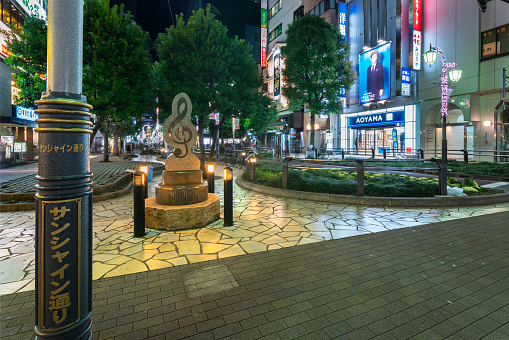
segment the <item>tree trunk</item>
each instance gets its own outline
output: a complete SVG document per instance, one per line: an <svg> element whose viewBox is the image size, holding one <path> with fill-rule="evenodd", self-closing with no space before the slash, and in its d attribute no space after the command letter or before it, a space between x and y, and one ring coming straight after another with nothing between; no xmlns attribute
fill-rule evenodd
<svg viewBox="0 0 509 340"><path fill-rule="evenodd" d="M315 115L311 113L310 122L310 128L311 126L310 132L311 134L309 144L313 146L310 153L311 155L307 152L309 158L310 157L316 158L316 151L314 150L318 149L315 147Z"/></svg>
<svg viewBox="0 0 509 340"><path fill-rule="evenodd" d="M99 117L95 125L94 126L92 133L90 137L90 143L91 147L94 140L95 136L105 120L106 117L104 116L99 116Z"/></svg>
<svg viewBox="0 0 509 340"><path fill-rule="evenodd" d="M109 127L109 123L107 120L105 124L105 128L103 131L104 146L103 153L103 162L109 162L109 146L108 139Z"/></svg>
<svg viewBox="0 0 509 340"><path fill-rule="evenodd" d="M119 126L115 125L113 129L113 136L114 140L113 141L113 156L119 156Z"/></svg>
<svg viewBox="0 0 509 340"><path fill-rule="evenodd" d="M223 124L225 120L226 116L224 115L222 115L222 117L219 123L219 125L215 125L214 131L213 132L213 136L210 153L208 159L209 162L213 161L213 157L215 153L216 145L219 147L218 142L218 132L220 128ZM215 161L217 162L220 160L218 159Z"/></svg>
<svg viewBox="0 0 509 340"><path fill-rule="evenodd" d="M201 170L205 172L205 152L204 139L203 132L204 120L204 116L200 114L198 121L198 136L200 148L200 157L201 167L200 165Z"/></svg>

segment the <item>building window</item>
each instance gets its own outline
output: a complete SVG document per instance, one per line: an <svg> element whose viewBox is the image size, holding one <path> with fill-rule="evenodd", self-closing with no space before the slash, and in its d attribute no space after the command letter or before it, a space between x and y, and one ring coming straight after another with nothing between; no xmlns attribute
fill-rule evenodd
<svg viewBox="0 0 509 340"><path fill-rule="evenodd" d="M300 6L296 11L295 9L293 16L293 20L295 20L300 17L304 16L304 6Z"/></svg>
<svg viewBox="0 0 509 340"><path fill-rule="evenodd" d="M313 8L309 11L308 10L307 14L316 15L320 16L321 15L330 9L334 9L335 7L335 0L323 0Z"/></svg>
<svg viewBox="0 0 509 340"><path fill-rule="evenodd" d="M11 4L9 0L0 0L1 8L1 19L4 23L9 24L11 21Z"/></svg>
<svg viewBox="0 0 509 340"><path fill-rule="evenodd" d="M281 0L279 0L273 7L272 6L268 12L268 19L272 18L275 14L280 11L282 7L281 2Z"/></svg>
<svg viewBox="0 0 509 340"><path fill-rule="evenodd" d="M280 35L282 34L282 24L280 24L273 30L269 33L269 42L270 42Z"/></svg>
<svg viewBox="0 0 509 340"><path fill-rule="evenodd" d="M481 56L481 60L486 60L506 55L509 55L509 24L504 25L481 33L481 43L482 47Z"/></svg>

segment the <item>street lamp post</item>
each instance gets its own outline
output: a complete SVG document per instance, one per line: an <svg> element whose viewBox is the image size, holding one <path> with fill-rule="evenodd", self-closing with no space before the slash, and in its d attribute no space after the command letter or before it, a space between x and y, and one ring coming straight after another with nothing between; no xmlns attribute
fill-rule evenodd
<svg viewBox="0 0 509 340"><path fill-rule="evenodd" d="M36 268L35 307L35 331L37 339L68 339L83 340L91 338L92 286L92 185L89 160L91 127L91 107L82 93L83 0L48 0L48 40L47 87L41 99L37 101L39 145L40 152L38 166L36 202L35 245Z"/></svg>
<svg viewBox="0 0 509 340"><path fill-rule="evenodd" d="M442 63L441 85L442 91L441 99L442 99L441 111L442 117L442 154L441 158L447 163L447 148L446 125L447 110L449 97L450 93L448 80L447 71L450 67L449 76L452 82L457 82L461 78L462 70L460 69L456 69L456 63L447 63L446 58L443 52L439 47L435 47L430 45L430 50L423 54L424 59L425 63L431 66L436 60L437 54L440 54Z"/></svg>

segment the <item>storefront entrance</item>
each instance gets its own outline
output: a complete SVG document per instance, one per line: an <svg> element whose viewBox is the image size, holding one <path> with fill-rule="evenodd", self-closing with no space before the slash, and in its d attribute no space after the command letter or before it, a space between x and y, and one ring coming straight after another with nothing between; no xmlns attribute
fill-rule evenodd
<svg viewBox="0 0 509 340"><path fill-rule="evenodd" d="M384 149L391 153L403 152L404 148L404 126L389 126L389 127L358 129L350 129L350 138L353 142L353 147L357 149L359 153L369 154L373 148L376 153L382 154Z"/></svg>

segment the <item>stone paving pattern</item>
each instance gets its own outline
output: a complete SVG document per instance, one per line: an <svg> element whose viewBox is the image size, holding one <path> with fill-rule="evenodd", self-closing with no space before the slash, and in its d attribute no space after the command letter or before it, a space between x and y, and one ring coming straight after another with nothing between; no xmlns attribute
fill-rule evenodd
<svg viewBox="0 0 509 340"><path fill-rule="evenodd" d="M234 227L224 227L221 219L205 228L172 232L149 230L145 238L133 238L132 195L94 204L93 231L93 279L105 278L235 256L365 234L493 213L508 210L509 203L485 206L436 209L375 208L353 205L335 204L274 197L251 192L234 185ZM34 224L35 212L0 213L0 295L33 290L35 286ZM223 181L217 177L215 186L222 203ZM161 176L156 176L149 189L149 196L154 195L154 185L161 181ZM240 174L239 170L235 169L235 175ZM219 168L216 173L221 173Z"/></svg>
<svg viewBox="0 0 509 340"><path fill-rule="evenodd" d="M454 220L290 247L114 277L95 280L93 284L93 339L305 339L397 339L509 339L509 236L506 212ZM1 339L33 339L34 292L1 295Z"/></svg>

